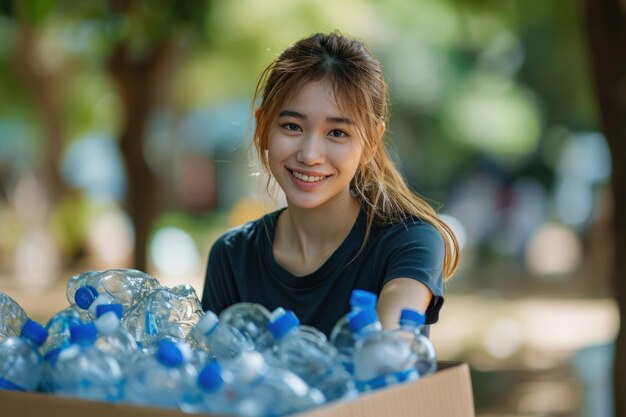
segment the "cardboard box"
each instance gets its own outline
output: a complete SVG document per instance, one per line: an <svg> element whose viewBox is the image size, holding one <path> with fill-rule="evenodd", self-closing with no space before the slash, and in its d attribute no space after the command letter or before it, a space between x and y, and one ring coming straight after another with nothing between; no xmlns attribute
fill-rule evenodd
<svg viewBox="0 0 626 417"><path fill-rule="evenodd" d="M440 362L438 371L434 374L421 379L366 394L353 401L332 403L297 415L297 417L475 417L470 373L467 364ZM25 393L0 390L0 406L2 416L13 417L127 417L190 417L196 414L187 414L180 411L123 404L111 404L36 393Z"/></svg>

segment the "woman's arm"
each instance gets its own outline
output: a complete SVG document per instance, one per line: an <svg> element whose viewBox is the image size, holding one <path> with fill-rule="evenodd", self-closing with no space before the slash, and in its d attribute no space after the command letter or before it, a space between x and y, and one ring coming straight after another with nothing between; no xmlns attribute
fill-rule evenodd
<svg viewBox="0 0 626 417"><path fill-rule="evenodd" d="M417 310L422 313L425 312L432 298L432 293L425 285L415 279L407 278L395 278L385 284L379 296L377 307L377 312L384 329L390 329L397 328L401 310L407 308Z"/></svg>

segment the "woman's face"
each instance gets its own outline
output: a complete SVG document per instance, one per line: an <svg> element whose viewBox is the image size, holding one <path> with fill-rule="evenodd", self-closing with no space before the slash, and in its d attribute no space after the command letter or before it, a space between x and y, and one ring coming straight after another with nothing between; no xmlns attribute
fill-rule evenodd
<svg viewBox="0 0 626 417"><path fill-rule="evenodd" d="M357 135L353 120L338 108L331 84L325 80L307 82L280 110L269 131L268 146L268 163L273 176L284 192L290 206L305 208L313 208L322 206L332 201L350 200L350 183L356 172L362 157L362 140Z"/></svg>

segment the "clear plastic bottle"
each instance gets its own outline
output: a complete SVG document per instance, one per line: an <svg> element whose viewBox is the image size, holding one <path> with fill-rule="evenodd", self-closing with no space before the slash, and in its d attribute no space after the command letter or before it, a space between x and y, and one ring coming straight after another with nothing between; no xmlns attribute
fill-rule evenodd
<svg viewBox="0 0 626 417"><path fill-rule="evenodd" d="M42 374L42 358L39 352L39 347L44 343L47 336L47 330L37 322L27 319L24 324L21 330L20 336L11 336L0 342L0 389L23 391L35 391L40 383Z"/></svg>
<svg viewBox="0 0 626 417"><path fill-rule="evenodd" d="M262 353L272 349L275 346L276 342L268 328L270 320L270 313L266 308L259 304L247 302L242 302L231 305L220 313L219 318L221 322L229 325L237 329L249 338L253 343L255 350Z"/></svg>
<svg viewBox="0 0 626 417"><path fill-rule="evenodd" d="M186 340L191 330L199 321L203 313L200 301L194 289L188 285L181 285L170 288L161 288L153 292L144 298L122 317L122 326L128 330L142 349L155 348L161 339L170 339L182 341Z"/></svg>
<svg viewBox="0 0 626 417"><path fill-rule="evenodd" d="M433 343L421 332L425 323L425 315L415 310L409 309L402 309L399 321L400 328L395 330L396 333L410 341L412 350L416 358L416 369L421 377L435 372L437 368L437 362L436 353Z"/></svg>
<svg viewBox="0 0 626 417"><path fill-rule="evenodd" d="M402 337L392 331L384 331L375 310L371 309L365 309L350 317L350 327L358 335L353 356L354 370L354 376L357 389L362 392L373 390L415 379L419 376L416 369L416 357L412 352L410 344Z"/></svg>
<svg viewBox="0 0 626 417"><path fill-rule="evenodd" d="M328 401L353 398L357 395L352 378L339 361L337 351L328 341L321 339L311 332L299 330L299 321L293 312L278 307L272 314L269 328L278 343L276 350L276 356L285 367L296 374L312 387L320 390Z"/></svg>
<svg viewBox="0 0 626 417"><path fill-rule="evenodd" d="M200 373L198 379L198 385L203 394L203 407L195 411L219 414L231 414L249 417L267 417L282 416L302 411L315 406L320 405L324 402L324 396L319 390L310 388L301 378L286 369L270 367L259 352L244 352L234 360L221 365L216 361L210 362Z"/></svg>
<svg viewBox="0 0 626 417"><path fill-rule="evenodd" d="M21 306L7 294L0 292L0 318L0 342L6 338L13 336L19 336L24 325L28 318L27 315Z"/></svg>
<svg viewBox="0 0 626 417"><path fill-rule="evenodd" d="M354 374L354 366L352 360L356 339L356 335L349 326L349 317L364 309L375 309L377 301L377 295L371 292L363 290L356 289L352 291L350 301L351 310L337 321L331 332L330 341L337 350L339 355L339 359L344 367L350 374Z"/></svg>
<svg viewBox="0 0 626 417"><path fill-rule="evenodd" d="M70 329L71 335L71 345L60 351L55 359L51 357L51 389L55 394L93 400L112 402L120 401L123 397L123 385L124 381L121 366L115 357L98 349L95 344L97 339L97 330L94 323L73 325Z"/></svg>
<svg viewBox="0 0 626 417"><path fill-rule="evenodd" d="M121 366L123 371L132 365L137 358L139 348L136 342L130 333L121 326L122 308L121 304L111 304L107 305L99 305L96 312L97 318L94 323L98 331L98 337L96 341L96 347L100 350L108 353L117 359Z"/></svg>
<svg viewBox="0 0 626 417"><path fill-rule="evenodd" d="M133 403L170 408L182 408L188 401L187 397L193 393L198 371L188 362L192 351L186 344L167 340L163 340L159 342L155 355L144 355L132 368L129 372L126 388L126 401Z"/></svg>
<svg viewBox="0 0 626 417"><path fill-rule="evenodd" d="M237 329L219 320L218 316L209 310L202 317L196 325L191 331L191 335L198 345L207 352L212 354L217 360L224 361L231 360L235 358L245 351L250 351L254 349L252 342L242 333Z"/></svg>
<svg viewBox="0 0 626 417"><path fill-rule="evenodd" d="M68 281L66 294L71 305L75 304L82 309L89 311L95 319L95 307L100 304L106 304L117 303L122 305L124 313L134 306L145 296L162 287L156 278L137 270L129 269L113 269L102 271L89 271L74 276Z"/></svg>
<svg viewBox="0 0 626 417"><path fill-rule="evenodd" d="M70 327L74 325L88 323L90 320L86 313L75 306L70 306L58 312L47 322L45 326L48 332L48 337L41 350L45 360L49 357L57 355L59 351L70 344Z"/></svg>

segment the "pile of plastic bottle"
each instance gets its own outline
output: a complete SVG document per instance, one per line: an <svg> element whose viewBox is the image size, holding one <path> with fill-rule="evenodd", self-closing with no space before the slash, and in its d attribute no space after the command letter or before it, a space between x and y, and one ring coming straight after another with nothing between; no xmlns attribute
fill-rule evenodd
<svg viewBox="0 0 626 417"><path fill-rule="evenodd" d="M57 313L44 326L28 318L23 309L10 297L0 292L0 389L47 392L51 394L111 402L121 402L173 408L189 412L243 416L282 416L306 410L328 402L350 400L366 392L422 377L435 371L436 361L434 346L421 332L425 317L417 311L403 309L397 330L383 330L375 309L377 295L361 290L354 290L350 301L350 311L335 324L330 339L315 328L301 324L293 312L279 308L271 312L255 303L241 303L230 306L218 316L210 311L203 312L196 292L188 285L164 287L155 278L138 270L115 269L85 272L70 278L67 284L68 307Z"/></svg>

